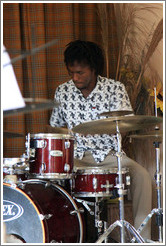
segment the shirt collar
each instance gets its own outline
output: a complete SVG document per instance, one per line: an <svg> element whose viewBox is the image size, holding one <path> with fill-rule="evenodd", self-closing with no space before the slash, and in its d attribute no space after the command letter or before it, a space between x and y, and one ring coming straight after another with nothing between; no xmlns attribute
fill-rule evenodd
<svg viewBox="0 0 166 246"><path fill-rule="evenodd" d="M102 81L102 77L99 75L98 74L97 81L97 82L95 87L91 93L90 93L86 99L91 98L92 97L94 93L98 91L99 85L101 85ZM80 90L76 87L73 81L74 80L70 80L73 87L73 92L80 94L83 96L83 95Z"/></svg>

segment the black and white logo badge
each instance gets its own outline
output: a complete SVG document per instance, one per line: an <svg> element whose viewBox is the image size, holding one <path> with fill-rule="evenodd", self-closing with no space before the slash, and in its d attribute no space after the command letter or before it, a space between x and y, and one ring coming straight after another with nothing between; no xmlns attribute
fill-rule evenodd
<svg viewBox="0 0 166 246"><path fill-rule="evenodd" d="M23 214L24 210L22 206L13 202L7 200L3 200L3 220L4 222L11 221L17 219Z"/></svg>

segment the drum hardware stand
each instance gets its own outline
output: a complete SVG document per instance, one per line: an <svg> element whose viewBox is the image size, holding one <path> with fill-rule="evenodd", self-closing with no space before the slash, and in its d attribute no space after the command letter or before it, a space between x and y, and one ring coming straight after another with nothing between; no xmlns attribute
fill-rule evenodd
<svg viewBox="0 0 166 246"><path fill-rule="evenodd" d="M97 228L98 238L102 233L102 228L104 231L105 232L107 228L107 222L100 219L100 215L101 211L100 210L99 205L101 201L102 199L103 201L103 197L102 196L101 200L97 197L95 197L95 227ZM105 243L107 243L107 236L104 240Z"/></svg>
<svg viewBox="0 0 166 246"><path fill-rule="evenodd" d="M74 199L78 202L83 204L83 206L87 209L90 214L90 215L95 216L95 227L97 228L98 232L98 236L100 236L102 231L103 226L104 228L104 232L106 231L107 227L107 222L105 221L100 220L100 213L99 204L101 201L97 198L99 197L95 197L95 202L92 202L80 199L73 197L73 199ZM87 205L95 206L95 212L91 210L91 208ZM107 237L104 242L106 243L107 241ZM101 200L103 199L102 197Z"/></svg>
<svg viewBox="0 0 166 246"><path fill-rule="evenodd" d="M102 243L108 236L116 227L117 226L122 227L122 222L119 220L115 221L113 224L112 223L109 227L99 238L96 242L97 243ZM142 237L130 223L124 220L123 223L123 224L128 230L128 232L129 230L131 234L135 235L136 240L137 238L138 243L145 243L144 239Z"/></svg>
<svg viewBox="0 0 166 246"><path fill-rule="evenodd" d="M26 154L24 154L24 157L28 157L26 158L30 159L30 133L28 133L26 137L25 148L26 146Z"/></svg>
<svg viewBox="0 0 166 246"><path fill-rule="evenodd" d="M156 180L157 198L157 210L155 207L151 212L151 213L147 215L147 216L137 230L140 233L149 220L153 215L154 214L156 214L156 224L158 227L159 239L159 243L162 243L163 239L162 231L163 223L163 211L161 207L161 181L160 164L160 150L159 146L160 142L156 141L154 141L153 144L155 146L156 160L156 174L155 172L154 179ZM155 106L155 115L157 118L157 100L156 91L156 87L154 87ZM156 131L160 129L159 128L157 125L155 128ZM135 239L135 238L133 238L132 240L134 243Z"/></svg>
<svg viewBox="0 0 166 246"><path fill-rule="evenodd" d="M156 225L158 226L159 240L159 241L157 242L162 243L163 239L162 231L163 221L163 211L161 207L161 181L160 164L160 155L159 142L156 141L152 144L154 144L156 152L156 172L154 176L155 181L156 180L157 198L157 208L154 208L151 212L151 213L147 215L147 216L141 224L137 230L139 233L143 230L144 226L148 223L149 219L155 214L156 214ZM135 238L133 238L132 241L133 243L135 240Z"/></svg>
<svg viewBox="0 0 166 246"><path fill-rule="evenodd" d="M90 214L90 215L94 215L94 213L90 208L88 205L94 206L94 202L91 202L84 200L73 197L73 199L74 199L78 202L83 204L83 206L87 209Z"/></svg>
<svg viewBox="0 0 166 246"><path fill-rule="evenodd" d="M106 239L106 238L116 226L119 226L120 228L120 233L121 243L125 243L125 227L133 234L138 241L143 243L145 242L144 240L132 225L128 222L124 220L124 194L126 194L125 189L124 191L124 186L122 178L122 173L121 158L122 154L121 143L121 135L119 129L119 120L115 120L116 122L116 134L117 140L118 150L116 154L118 165L118 178L119 183L115 186L118 190L119 200L119 214L120 220L117 220L116 222L109 226L109 227L104 234L100 236L96 243L100 243Z"/></svg>

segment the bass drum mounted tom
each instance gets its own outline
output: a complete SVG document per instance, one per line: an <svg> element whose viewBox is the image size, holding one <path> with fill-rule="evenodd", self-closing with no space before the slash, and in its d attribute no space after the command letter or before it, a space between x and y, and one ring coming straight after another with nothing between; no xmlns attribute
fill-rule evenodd
<svg viewBox="0 0 166 246"><path fill-rule="evenodd" d="M29 178L46 179L52 180L59 179L69 179L73 177L74 150L74 138L70 135L63 134L43 133L36 134L28 134L26 143L27 149L27 153L30 158L29 165Z"/></svg>
<svg viewBox="0 0 166 246"><path fill-rule="evenodd" d="M63 188L56 184L51 183L46 181L35 179L37 180L26 180L17 184L12 185L4 183L3 186L3 219L6 225L6 235L13 235L17 238L26 243L81 243L83 239L83 230L82 219L78 208L75 202L72 198Z"/></svg>

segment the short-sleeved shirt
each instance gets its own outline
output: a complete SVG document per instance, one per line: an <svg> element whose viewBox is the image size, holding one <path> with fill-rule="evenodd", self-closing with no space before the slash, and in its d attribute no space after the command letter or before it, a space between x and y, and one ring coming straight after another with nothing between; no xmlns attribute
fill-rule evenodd
<svg viewBox="0 0 166 246"><path fill-rule="evenodd" d="M94 120L101 119L100 114L104 112L113 111L118 111L123 110L132 111L132 109L129 98L124 85L121 82L108 79L104 77L98 76L96 85L92 92L85 98L80 90L74 84L73 80L71 80L58 86L55 93L55 100L61 104L58 107L54 108L50 119L50 125L54 127L61 127L66 126L70 129L80 124L85 122ZM93 135L93 136L89 134L85 136L79 133L75 133L75 145L74 158L82 159L85 151L90 151L92 154L96 162L98 163L102 162L111 150L117 152L117 140L115 135L102 134L102 135L97 134Z"/></svg>

